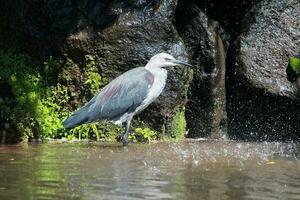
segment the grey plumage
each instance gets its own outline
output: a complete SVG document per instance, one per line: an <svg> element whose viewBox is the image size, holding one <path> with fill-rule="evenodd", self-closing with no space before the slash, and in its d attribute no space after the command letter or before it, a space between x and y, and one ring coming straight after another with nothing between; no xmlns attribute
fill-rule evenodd
<svg viewBox="0 0 300 200"><path fill-rule="evenodd" d="M126 72L115 79L106 86L94 97L90 101L77 111L71 115L68 119L64 121L64 128L73 128L84 123L90 123L94 121L103 120L108 120L116 122L125 113L130 113L134 112L137 107L140 106L145 99L149 89L152 86L154 77L150 72L143 67L138 67L140 68L135 68Z"/></svg>

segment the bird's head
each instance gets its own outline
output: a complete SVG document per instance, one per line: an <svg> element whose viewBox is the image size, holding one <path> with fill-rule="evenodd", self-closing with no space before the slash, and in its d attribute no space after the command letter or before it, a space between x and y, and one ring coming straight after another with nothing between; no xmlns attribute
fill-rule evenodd
<svg viewBox="0 0 300 200"><path fill-rule="evenodd" d="M179 65L191 66L191 65L183 61L176 60L173 56L167 53L161 53L154 55L149 61L146 66L146 68L165 68L174 66Z"/></svg>

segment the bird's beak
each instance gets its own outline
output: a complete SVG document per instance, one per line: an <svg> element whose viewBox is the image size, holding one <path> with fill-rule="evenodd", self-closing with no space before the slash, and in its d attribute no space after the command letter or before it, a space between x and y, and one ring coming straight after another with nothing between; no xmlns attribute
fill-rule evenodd
<svg viewBox="0 0 300 200"><path fill-rule="evenodd" d="M183 65L191 67L194 67L186 62L177 60L172 60L172 61L174 64Z"/></svg>

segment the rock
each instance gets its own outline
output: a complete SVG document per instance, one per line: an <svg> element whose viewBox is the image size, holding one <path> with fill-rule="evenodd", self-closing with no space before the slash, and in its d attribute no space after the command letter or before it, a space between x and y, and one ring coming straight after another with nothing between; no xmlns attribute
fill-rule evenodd
<svg viewBox="0 0 300 200"><path fill-rule="evenodd" d="M232 38L235 38L241 31L243 29L244 23L243 19L246 13L255 5L262 0L210 0L196 1L179 0L179 2L192 2L198 6L202 11L204 11L208 18L212 20L217 21L226 32L230 34ZM246 23L253 20L248 17Z"/></svg>
<svg viewBox="0 0 300 200"><path fill-rule="evenodd" d="M299 52L300 42L300 30L299 26L300 4L299 0L283 1L264 1L260 4L254 7L250 16L252 19L254 13L255 19L252 24L249 24L245 32L232 44L229 58L228 77L228 96L227 100L228 104L229 132L235 137L240 137L248 139L281 139L285 140L292 139L299 139L300 127L300 119L299 98L297 95L297 89L287 78L286 69L288 65L289 57ZM246 19L243 21L251 21Z"/></svg>
<svg viewBox="0 0 300 200"><path fill-rule="evenodd" d="M192 59L192 63L194 66L194 74L192 83L190 87L189 96L189 99L186 110L187 126L189 130L189 137L201 137L208 136L214 138L221 138L226 132L227 125L226 118L226 105L225 82L225 73L226 45L221 38L221 34L226 35L218 23L207 18L203 11L194 3L187 1L181 1L182 3L178 5L176 22L179 33L187 47L189 53ZM222 39L226 41L226 37ZM202 76L204 72L206 75Z"/></svg>

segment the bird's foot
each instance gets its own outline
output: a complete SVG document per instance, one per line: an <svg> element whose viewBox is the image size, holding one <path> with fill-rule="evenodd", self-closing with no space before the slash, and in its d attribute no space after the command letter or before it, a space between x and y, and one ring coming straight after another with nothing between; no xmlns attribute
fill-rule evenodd
<svg viewBox="0 0 300 200"><path fill-rule="evenodd" d="M123 140L123 134L118 134L115 138L117 142L122 142Z"/></svg>
<svg viewBox="0 0 300 200"><path fill-rule="evenodd" d="M129 138L129 134L130 136L131 131L126 131L122 138L123 146L128 146Z"/></svg>
<svg viewBox="0 0 300 200"><path fill-rule="evenodd" d="M129 140L128 141L128 136L126 137L125 133L124 135L122 134L118 134L115 138L117 142L123 142L124 147L125 146L128 146Z"/></svg>

